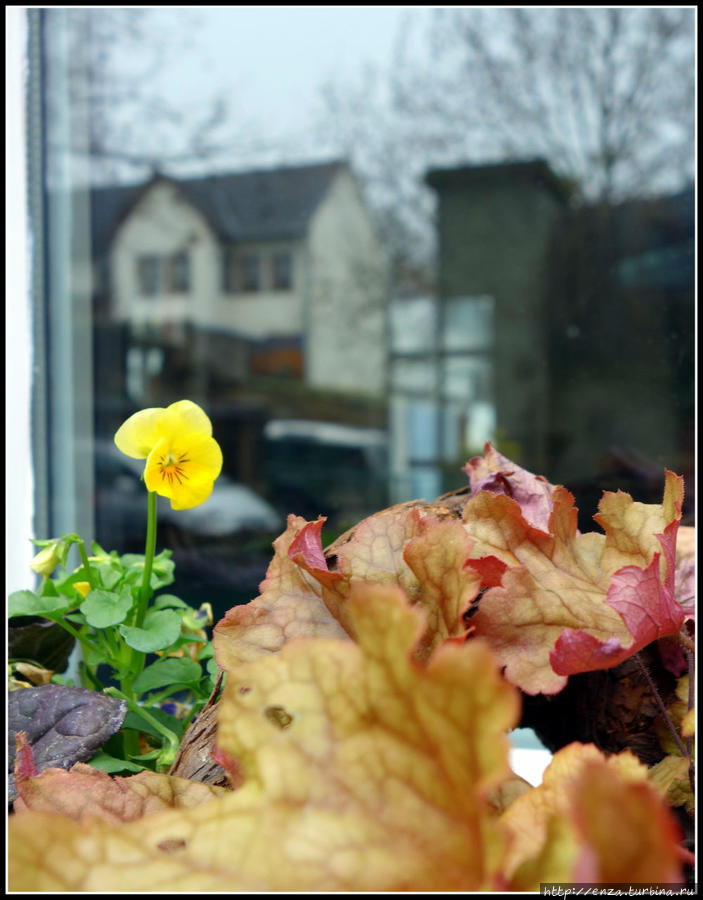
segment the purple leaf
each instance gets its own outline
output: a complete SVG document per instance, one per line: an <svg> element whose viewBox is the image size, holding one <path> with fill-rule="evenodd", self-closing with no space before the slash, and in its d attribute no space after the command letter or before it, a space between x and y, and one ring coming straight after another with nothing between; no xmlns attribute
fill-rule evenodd
<svg viewBox="0 0 703 900"><path fill-rule="evenodd" d="M70 768L75 762L89 760L104 742L120 729L127 710L125 701L88 690L50 684L34 688L24 688L10 692L8 699L8 794L11 801L17 796L14 782L14 767L17 732L25 732L37 767L40 771L49 767Z"/></svg>

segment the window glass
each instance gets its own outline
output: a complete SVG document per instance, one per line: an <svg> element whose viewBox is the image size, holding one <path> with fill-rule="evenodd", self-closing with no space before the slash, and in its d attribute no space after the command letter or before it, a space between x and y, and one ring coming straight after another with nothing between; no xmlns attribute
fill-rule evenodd
<svg viewBox="0 0 703 900"><path fill-rule="evenodd" d="M140 256L137 260L137 273L139 292L142 296L149 297L153 297L161 294L161 273L162 269L161 262L158 257L152 256Z"/></svg>
<svg viewBox="0 0 703 900"><path fill-rule="evenodd" d="M242 283L242 290L247 292L254 291L259 291L261 288L261 260L258 254L249 253L242 256L241 261Z"/></svg>
<svg viewBox="0 0 703 900"><path fill-rule="evenodd" d="M293 278L292 257L290 251L278 251L273 254L272 260L273 276L273 288L280 290L289 290L293 285Z"/></svg>
<svg viewBox="0 0 703 900"><path fill-rule="evenodd" d="M459 357L453 356L445 360L444 367L444 379L443 383L445 396L454 400L463 400L467 403L474 401L485 401L490 399L491 393L490 389L491 363L489 358L473 357Z"/></svg>
<svg viewBox="0 0 703 900"><path fill-rule="evenodd" d="M437 380L436 366L432 360L420 359L396 358L392 365L392 389L412 393L425 393L432 392L435 387Z"/></svg>
<svg viewBox="0 0 703 900"><path fill-rule="evenodd" d="M694 12L686 8L437 8L75 7L26 10L38 35L40 114L30 125L29 146L41 149L40 196L31 213L44 255L35 300L33 429L36 490L46 527L83 528L103 545L122 551L143 549L144 497L128 459L118 455L112 439L118 426L136 410L190 398L206 409L224 454L223 476L196 517L163 512L158 539L173 549L182 594L220 602L219 611L255 596L288 513L325 517L329 540L372 511L419 496L430 497L467 484L461 466L489 440L518 463L574 491L587 530L602 490L623 488L645 503L660 500L665 467L694 482Z"/></svg>
<svg viewBox="0 0 703 900"><path fill-rule="evenodd" d="M397 354L428 353L436 347L436 322L438 314L438 305L433 297L412 297L410 298L399 298L391 302L389 311L390 325L390 343L392 351Z"/></svg>
<svg viewBox="0 0 703 900"><path fill-rule="evenodd" d="M190 289L190 259L187 252L182 252L177 254L167 261L168 271L168 283L170 292L177 293L188 293Z"/></svg>
<svg viewBox="0 0 703 900"><path fill-rule="evenodd" d="M446 350L472 350L477 349L490 350L492 345L493 307L493 297L474 297L456 298L452 297L447 302L444 308L443 346Z"/></svg>

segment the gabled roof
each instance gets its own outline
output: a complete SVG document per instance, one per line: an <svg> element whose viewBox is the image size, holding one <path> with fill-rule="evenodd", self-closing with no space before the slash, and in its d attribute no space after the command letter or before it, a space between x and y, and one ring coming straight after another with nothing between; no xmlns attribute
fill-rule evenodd
<svg viewBox="0 0 703 900"><path fill-rule="evenodd" d="M94 256L99 256L107 247L117 228L143 193L159 179L177 185L186 199L199 210L224 242L233 244L246 241L300 238L304 236L313 215L338 173L349 168L346 162L334 161L327 163L269 169L185 179L156 174L147 182L134 185L95 188L91 190L91 207Z"/></svg>

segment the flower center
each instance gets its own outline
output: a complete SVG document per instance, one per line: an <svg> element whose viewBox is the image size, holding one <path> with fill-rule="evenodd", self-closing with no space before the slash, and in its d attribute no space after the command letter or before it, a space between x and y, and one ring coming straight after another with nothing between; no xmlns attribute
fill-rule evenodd
<svg viewBox="0 0 703 900"><path fill-rule="evenodd" d="M158 463L163 481L167 480L172 484L174 479L180 484L189 477L184 472L184 465L190 461L184 453L179 457L174 457L170 452L167 455L161 456Z"/></svg>

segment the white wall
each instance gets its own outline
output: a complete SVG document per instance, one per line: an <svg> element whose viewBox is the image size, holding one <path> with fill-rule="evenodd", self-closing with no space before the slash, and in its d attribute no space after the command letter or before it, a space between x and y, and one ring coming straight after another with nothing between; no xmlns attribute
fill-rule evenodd
<svg viewBox="0 0 703 900"><path fill-rule="evenodd" d="M384 389L386 349L385 325L386 263L353 177L349 172L340 172L314 217L310 230L310 295L306 318L306 374L309 383L318 386L381 396Z"/></svg>
<svg viewBox="0 0 703 900"><path fill-rule="evenodd" d="M203 216L185 200L175 185L159 182L149 189L135 206L118 232L111 253L116 305L113 311L118 319L158 324L188 320L201 326L254 338L276 335L286 336L299 335L302 329L301 301L297 293L286 291L266 291L230 294L222 290L222 251L218 239ZM141 255L170 256L186 248L190 249L191 293L144 297L140 296L135 259ZM247 244L247 250L271 252L274 244ZM299 247L296 251L295 267L300 270Z"/></svg>
<svg viewBox="0 0 703 900"><path fill-rule="evenodd" d="M258 339L268 336L299 336L304 328L302 311L303 307L301 295L302 281L303 249L300 243L295 244L274 242L258 243L254 242L240 248L248 252L260 253L263 265L268 265L272 253L278 249L291 250L293 255L293 290L264 290L252 292L221 293L217 312L218 327L232 331L250 338Z"/></svg>
<svg viewBox="0 0 703 900"><path fill-rule="evenodd" d="M137 323L148 322L156 324L186 320L205 326L212 326L215 319L220 290L221 263L218 244L207 222L182 196L177 187L165 182L156 182L139 200L117 233L111 252L112 289L115 306L111 312L116 318ZM137 274L136 258L142 255L171 256L185 249L189 250L191 283L194 288L193 295L176 294L153 297L141 297Z"/></svg>
<svg viewBox="0 0 703 900"><path fill-rule="evenodd" d="M386 285L386 263L353 177L346 171L338 175L312 220L307 248L302 242L294 246L294 290L228 294L222 290L222 251L206 220L184 200L177 186L159 181L144 194L118 232L112 251L113 288L117 300L113 313L118 319L157 324L187 320L200 325L257 339L269 336L303 336L305 341L305 376L309 385L381 396L384 390L386 349L384 300ZM170 256L188 247L191 255L191 295L140 297L136 265L138 255ZM270 253L276 245L272 242L246 245L246 250Z"/></svg>
<svg viewBox="0 0 703 900"><path fill-rule="evenodd" d="M28 567L34 552L30 539L33 535L33 483L31 463L30 418L31 367L32 359L29 281L30 237L27 215L25 166L26 162L25 82L26 60L26 10L21 7L6 7L6 345L6 588L8 592L33 587L34 579Z"/></svg>

